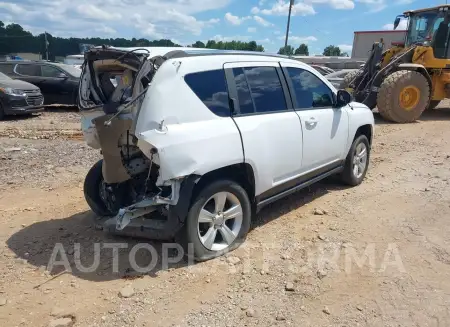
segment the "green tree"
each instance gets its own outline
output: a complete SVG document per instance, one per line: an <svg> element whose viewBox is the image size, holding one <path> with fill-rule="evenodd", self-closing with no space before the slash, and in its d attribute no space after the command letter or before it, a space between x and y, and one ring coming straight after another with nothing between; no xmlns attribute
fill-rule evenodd
<svg viewBox="0 0 450 327"><path fill-rule="evenodd" d="M21 25L13 23L6 26L5 30L8 36L31 36L33 35L29 32L24 30Z"/></svg>
<svg viewBox="0 0 450 327"><path fill-rule="evenodd" d="M97 46L104 45L119 47L180 47L169 39L154 40L150 40L142 38L138 39L134 38L130 39L120 38L102 38L98 37L88 38L67 38L55 37L47 32L47 39L49 43L48 51L50 60L54 60L56 56L65 56L80 53L80 45L84 44ZM12 23L7 26L0 20L0 54L7 54L19 52L28 52L45 54L45 33L34 36L28 31L24 30L21 25ZM198 48L257 51L264 51L263 47L254 41L249 42L235 41L223 42L225 41L217 42L214 40L209 40L206 45L200 41L195 42L192 46Z"/></svg>
<svg viewBox="0 0 450 327"><path fill-rule="evenodd" d="M292 56L294 53L294 48L290 45L285 46L287 47L281 47L278 52L278 54L289 56Z"/></svg>
<svg viewBox="0 0 450 327"><path fill-rule="evenodd" d="M204 48L206 47L204 43L200 41L195 42L193 45L192 43L192 47L197 48Z"/></svg>
<svg viewBox="0 0 450 327"><path fill-rule="evenodd" d="M265 50L263 46L262 45L258 45L256 51L260 52L264 52Z"/></svg>
<svg viewBox="0 0 450 327"><path fill-rule="evenodd" d="M300 46L295 50L294 54L297 55L302 55L309 56L309 50L308 45L304 44L300 44Z"/></svg>
<svg viewBox="0 0 450 327"><path fill-rule="evenodd" d="M340 48L336 46L332 45L329 45L324 49L323 54L325 56L341 56L342 53Z"/></svg>
<svg viewBox="0 0 450 327"><path fill-rule="evenodd" d="M254 41L250 41L248 44L248 51L257 51L257 47L258 47L257 43Z"/></svg>

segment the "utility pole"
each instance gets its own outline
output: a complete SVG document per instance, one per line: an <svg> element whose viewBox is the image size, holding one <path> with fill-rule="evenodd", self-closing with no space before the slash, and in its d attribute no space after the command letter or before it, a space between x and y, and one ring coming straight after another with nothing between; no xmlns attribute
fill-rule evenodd
<svg viewBox="0 0 450 327"><path fill-rule="evenodd" d="M290 0L289 9L287 25L286 31L285 44L285 50L286 48L288 43L288 39L290 24L290 20L291 16L292 8L294 4L295 0Z"/></svg>
<svg viewBox="0 0 450 327"><path fill-rule="evenodd" d="M47 40L47 34L45 30L45 48L46 56L46 60L48 60L48 46L49 44Z"/></svg>

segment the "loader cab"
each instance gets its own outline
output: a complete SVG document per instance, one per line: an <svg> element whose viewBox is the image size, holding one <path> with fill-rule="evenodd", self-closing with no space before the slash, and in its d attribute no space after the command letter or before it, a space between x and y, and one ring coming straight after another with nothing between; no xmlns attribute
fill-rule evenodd
<svg viewBox="0 0 450 327"><path fill-rule="evenodd" d="M397 17L394 23L394 30L398 27L403 18L408 20L408 28L405 43L405 47L409 47L414 45L431 46L434 51L435 58L444 59L450 58L450 54L448 50L450 32L449 28L450 20L450 6L443 6L439 7L418 10L405 12L404 14Z"/></svg>

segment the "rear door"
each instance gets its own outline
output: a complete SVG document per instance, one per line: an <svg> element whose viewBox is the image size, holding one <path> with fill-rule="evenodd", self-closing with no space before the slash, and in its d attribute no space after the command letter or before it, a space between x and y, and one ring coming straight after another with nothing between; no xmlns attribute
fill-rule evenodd
<svg viewBox="0 0 450 327"><path fill-rule="evenodd" d="M319 77L313 70L308 67L302 66L296 67L291 64L282 64L290 89L293 90L292 95L295 111L299 115L303 130L303 139L304 143L302 172L318 175L334 168L342 164L342 158L345 158L345 154L348 138L348 106L341 108L334 107L335 96L334 91L327 83L323 77Z"/></svg>
<svg viewBox="0 0 450 327"><path fill-rule="evenodd" d="M227 79L230 97L233 107L232 116L241 133L244 151L245 161L252 165L255 175L256 194L259 200L263 200L279 193L291 187L290 183L297 177L301 170L302 158L302 130L299 118L292 109L292 104L288 93L287 86L278 62L240 62L224 64Z"/></svg>

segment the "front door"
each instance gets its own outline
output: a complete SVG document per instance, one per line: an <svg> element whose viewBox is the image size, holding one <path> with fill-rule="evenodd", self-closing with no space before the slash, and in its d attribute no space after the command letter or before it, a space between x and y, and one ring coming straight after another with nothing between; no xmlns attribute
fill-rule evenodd
<svg viewBox="0 0 450 327"><path fill-rule="evenodd" d="M230 96L232 100L234 109L233 118L241 134L243 145L245 161L254 166L256 194L260 200L267 198L283 191L289 187L289 183L300 173L302 161L302 129L298 115L293 111L286 84L279 63L251 62L229 63L224 66L226 73Z"/></svg>
<svg viewBox="0 0 450 327"><path fill-rule="evenodd" d="M333 105L335 96L333 90L320 78L313 72L304 67L284 67L288 82L294 90L293 95L293 99L295 111L300 118L303 131L303 158L302 173L312 172L321 173L333 168L342 163L342 158L345 158L345 154L348 137L348 118L347 107L341 108L335 108Z"/></svg>

